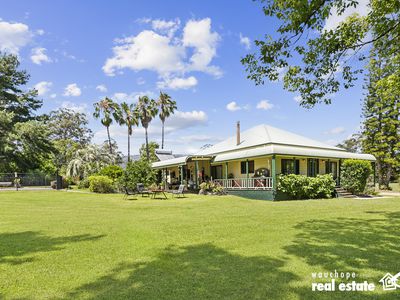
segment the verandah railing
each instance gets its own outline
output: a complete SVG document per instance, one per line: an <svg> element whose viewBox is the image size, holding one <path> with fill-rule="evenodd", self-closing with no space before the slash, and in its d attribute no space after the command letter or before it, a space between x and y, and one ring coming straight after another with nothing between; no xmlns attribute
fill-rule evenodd
<svg viewBox="0 0 400 300"><path fill-rule="evenodd" d="M220 185L221 186L228 190L239 190L243 189L252 190L269 190L273 189L273 178L271 177L262 177L260 178L243 178L221 179L214 179L213 182Z"/></svg>

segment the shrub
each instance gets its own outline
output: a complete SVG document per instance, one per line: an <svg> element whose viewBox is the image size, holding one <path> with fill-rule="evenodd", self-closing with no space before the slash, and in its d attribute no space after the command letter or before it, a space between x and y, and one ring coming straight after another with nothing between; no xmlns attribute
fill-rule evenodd
<svg viewBox="0 0 400 300"><path fill-rule="evenodd" d="M88 178L89 182L89 190L96 193L110 193L114 191L114 185L112 179L106 176L98 175L93 175Z"/></svg>
<svg viewBox="0 0 400 300"><path fill-rule="evenodd" d="M123 175L123 168L117 165L109 165L103 168L102 168L98 174L99 175L106 176L113 180L114 182Z"/></svg>
<svg viewBox="0 0 400 300"><path fill-rule="evenodd" d="M128 163L126 169L123 174L118 180L119 185L123 187L127 187L131 189L136 189L138 183L142 183L146 187L148 187L154 183L156 183L156 171L151 168L151 164L145 159L140 159L140 160Z"/></svg>
<svg viewBox="0 0 400 300"><path fill-rule="evenodd" d="M345 189L355 194L359 194L364 192L367 182L368 178L372 172L371 162L365 160L349 159L344 161L341 167L341 186Z"/></svg>
<svg viewBox="0 0 400 300"><path fill-rule="evenodd" d="M315 177L309 177L302 175L291 174L287 175L279 175L278 180L278 190L285 193L292 198L297 199L305 199L326 198L330 198L334 190L335 182L331 174L322 175L318 175Z"/></svg>
<svg viewBox="0 0 400 300"><path fill-rule="evenodd" d="M89 182L88 178L83 178L85 179L80 180L78 184L78 189L84 189L89 188Z"/></svg>

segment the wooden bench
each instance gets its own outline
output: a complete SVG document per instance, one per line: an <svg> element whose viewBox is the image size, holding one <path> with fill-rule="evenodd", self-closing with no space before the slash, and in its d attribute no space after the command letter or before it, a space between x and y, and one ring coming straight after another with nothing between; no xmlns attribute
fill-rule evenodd
<svg viewBox="0 0 400 300"><path fill-rule="evenodd" d="M0 182L0 187L12 187L13 185L13 183L11 182Z"/></svg>

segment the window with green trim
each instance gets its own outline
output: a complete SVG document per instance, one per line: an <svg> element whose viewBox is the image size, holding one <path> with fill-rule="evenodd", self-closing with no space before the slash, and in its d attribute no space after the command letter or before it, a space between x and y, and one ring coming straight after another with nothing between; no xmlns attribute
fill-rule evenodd
<svg viewBox="0 0 400 300"><path fill-rule="evenodd" d="M307 161L307 175L310 177L315 177L318 173L319 175L319 159L317 159L309 158Z"/></svg>
<svg viewBox="0 0 400 300"><path fill-rule="evenodd" d="M299 161L298 159L282 159L281 162L281 173L284 174L300 174Z"/></svg>
<svg viewBox="0 0 400 300"><path fill-rule="evenodd" d="M250 173L254 173L254 160L250 160L252 161L248 161L248 168L249 168L248 172ZM247 174L246 169L246 161L242 161L241 164L241 174Z"/></svg>

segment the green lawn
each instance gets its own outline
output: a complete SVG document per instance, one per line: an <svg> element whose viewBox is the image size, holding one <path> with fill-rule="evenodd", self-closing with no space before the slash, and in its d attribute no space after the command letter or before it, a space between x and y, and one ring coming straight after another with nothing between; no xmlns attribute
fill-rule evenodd
<svg viewBox="0 0 400 300"><path fill-rule="evenodd" d="M383 291L378 281L387 272L394 274L400 271L400 198L363 200L343 199L276 202L249 200L233 197L190 196L179 200L156 200L144 199L124 201L121 195L102 195L49 191L4 192L0 193L0 299L250 299L378 299L399 299L400 291ZM357 281L367 280L379 285L374 293L353 292L321 293L311 292L312 272L335 271L357 272Z"/></svg>

